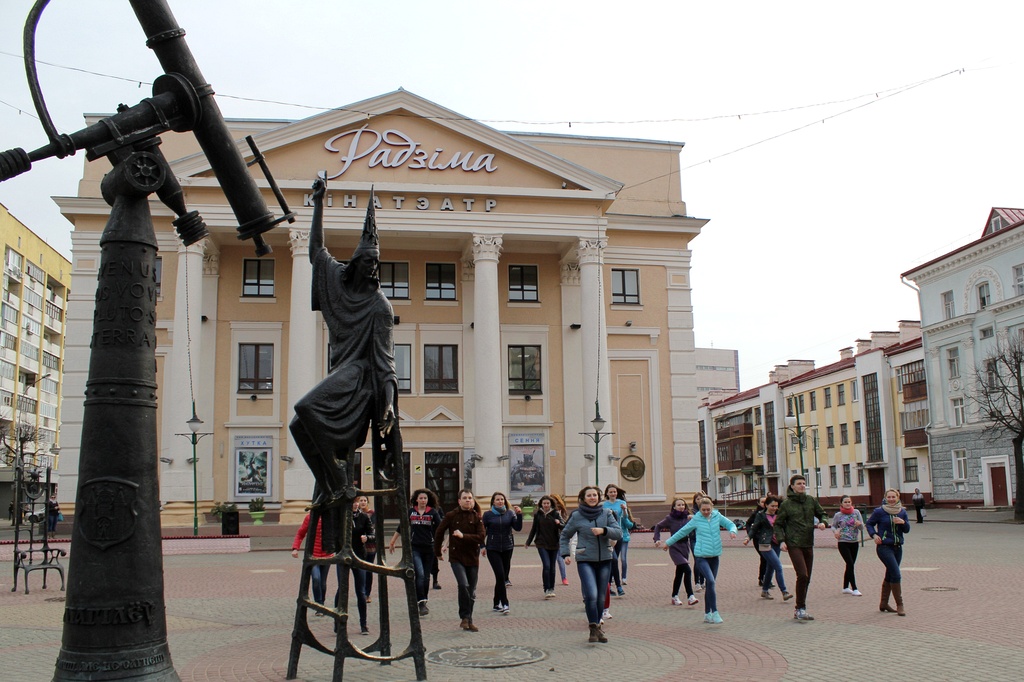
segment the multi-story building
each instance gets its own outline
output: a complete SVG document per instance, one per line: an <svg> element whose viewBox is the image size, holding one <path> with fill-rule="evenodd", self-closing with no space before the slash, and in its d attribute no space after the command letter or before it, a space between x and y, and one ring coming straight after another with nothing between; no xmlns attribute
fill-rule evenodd
<svg viewBox="0 0 1024 682"><path fill-rule="evenodd" d="M797 360L775 367L765 385L702 406L699 411L702 453L714 458L706 461L704 478L710 494L727 499L749 500L767 492L785 492L790 477L802 471L808 480L809 491L829 503L837 503L842 495L850 494L859 502L877 504L887 487L896 487L909 499L916 487L928 494L927 444L921 430L927 421L927 409L919 403L928 396L920 382L922 355L919 323L902 321L898 332L873 332L869 340L857 340L857 347L840 350L840 361L817 369L811 361Z"/></svg>
<svg viewBox="0 0 1024 682"><path fill-rule="evenodd" d="M11 452L22 454L26 466L42 469L53 467L52 484L59 481L56 471L58 461L64 350L65 306L71 280L70 262L0 204L0 238L4 251L2 297L0 304L0 431L6 456L0 459L0 505L6 508L12 498L10 483L13 479Z"/></svg>
<svg viewBox="0 0 1024 682"><path fill-rule="evenodd" d="M697 397L699 401L708 398L715 400L739 392L740 385L739 368L739 354L737 350L713 348L696 348L696 369Z"/></svg>
<svg viewBox="0 0 1024 682"><path fill-rule="evenodd" d="M923 328L924 366L928 386L930 422L927 426L935 500L942 502L1001 506L1013 504L1015 476L1010 436L993 438L984 433L988 422L977 414L977 405L971 398L977 372L999 341L1024 331L1024 209L993 208L978 239L902 274L915 284L918 291Z"/></svg>
<svg viewBox="0 0 1024 682"><path fill-rule="evenodd" d="M251 244L236 239L236 224L205 158L190 135L167 135L162 148L185 190L187 203L204 216L211 235L187 249L175 237L169 212L152 199L160 252L158 326L160 494L167 522L190 516L193 493L191 442L182 436L194 402L208 436L198 444L198 499L204 504L263 496L287 518L299 518L312 492L312 477L286 430L296 401L326 374L327 335L321 317L310 309L309 223L311 182L322 169L328 177L325 217L326 245L340 261L351 257L373 189L382 250L381 285L394 307L401 424L411 487L431 487L449 504L465 482L481 497L502 489L514 498L549 491L574 495L583 484L618 482L635 502L659 502L700 488L689 246L706 221L688 216L678 185L681 143L500 132L407 92L398 91L300 121L228 121L245 156L252 156L242 137L252 134L299 220L265 234L274 254L256 259ZM57 200L73 224L75 296L71 301L68 382L63 459L69 479L77 468L84 391L100 236L109 212L98 189L106 162L86 164L80 196ZM608 423L600 443L593 443L595 402ZM260 177L269 204L277 203Z"/></svg>

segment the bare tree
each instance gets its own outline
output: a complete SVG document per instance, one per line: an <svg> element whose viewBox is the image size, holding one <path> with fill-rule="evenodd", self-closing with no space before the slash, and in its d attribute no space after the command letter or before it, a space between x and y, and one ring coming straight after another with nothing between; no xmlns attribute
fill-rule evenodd
<svg viewBox="0 0 1024 682"><path fill-rule="evenodd" d="M35 456L39 448L39 441L40 435L39 430L33 425L23 422L13 422L8 421L0 423L0 456L5 464L9 466L13 465L17 459L23 465L27 456Z"/></svg>
<svg viewBox="0 0 1024 682"><path fill-rule="evenodd" d="M998 341L993 349L975 369L973 385L968 394L968 398L977 408L978 415L986 424L984 432L991 441L1000 441L1009 437L1012 444L1017 496L1014 512L1014 520L1019 523L1024 523L1024 499L1022 483L1024 479L1024 338L1018 332Z"/></svg>

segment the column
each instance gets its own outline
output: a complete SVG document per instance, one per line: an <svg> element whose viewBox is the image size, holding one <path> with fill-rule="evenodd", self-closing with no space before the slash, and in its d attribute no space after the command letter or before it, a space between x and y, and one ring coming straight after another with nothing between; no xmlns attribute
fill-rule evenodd
<svg viewBox="0 0 1024 682"><path fill-rule="evenodd" d="M606 421L604 432L614 431L610 397L609 371L602 267L602 251L607 245L607 239L580 239L578 247L580 270L581 300L582 389L583 422L581 431L592 431L595 397L600 403L601 415ZM593 467L598 466L601 487L610 482L617 482L616 468L608 464L607 455L614 452L613 435L602 439L600 448L596 448L591 438L585 438L587 455L595 455L595 448L600 452L597 459L593 459L585 483L593 484L597 477Z"/></svg>
<svg viewBox="0 0 1024 682"><path fill-rule="evenodd" d="M319 317L311 308L311 298L312 268L309 259L309 229L291 228L289 232L292 258L292 264L287 363L287 410L285 422L289 424L294 414L294 404L311 389L324 374L320 368L322 354L318 353L319 341L322 335ZM285 430L286 443L282 443L280 450L293 460L284 463L284 500L301 501L303 507L311 499L315 480L289 433Z"/></svg>
<svg viewBox="0 0 1024 682"><path fill-rule="evenodd" d="M593 405L585 405L579 391L568 388L583 386L582 349L580 266L575 248L561 263L560 276L562 338L562 365L563 405L565 424L565 450L562 454L565 473L565 489L568 494L580 489L587 480L593 480L590 462L584 458L586 437L580 434L593 416L586 417L586 410L593 410ZM591 476L586 475L591 470Z"/></svg>
<svg viewBox="0 0 1024 682"><path fill-rule="evenodd" d="M497 458L505 453L502 436L503 426L501 403L504 392L501 367L498 277L497 269L502 243L501 236L473 235L474 286L474 318L473 349L475 428L475 453L483 458L476 467L474 484L477 494L507 488L508 478L505 461L499 462Z"/></svg>

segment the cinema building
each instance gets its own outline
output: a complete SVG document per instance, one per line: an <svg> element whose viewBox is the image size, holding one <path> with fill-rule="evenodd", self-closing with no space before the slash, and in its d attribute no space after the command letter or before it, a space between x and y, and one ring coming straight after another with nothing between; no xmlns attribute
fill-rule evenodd
<svg viewBox="0 0 1024 682"><path fill-rule="evenodd" d="M154 197L152 204L160 250L157 354L160 497L166 525L191 523L194 465L200 506L263 497L284 522L300 518L314 482L287 429L295 401L326 375L327 332L319 313L311 312L308 249L312 181L321 169L329 178L325 212L326 246L340 260L348 259L357 243L368 204L374 196L381 247L381 286L394 307L400 417L410 486L434 488L449 505L465 484L482 497L501 489L514 500L551 491L574 496L583 484L617 482L635 503L660 503L700 487L689 244L707 221L688 216L680 191L679 160L682 143L499 131L401 90L299 121L229 120L245 158L253 156L243 138L254 137L297 220L264 234L274 253L257 259L251 242L237 240L236 221L204 155L190 134L167 134L161 147L186 193L187 206L203 214L211 236L185 249L170 225L174 215ZM57 199L74 228L63 415L61 471L65 496L75 490L101 234L109 212L98 186L109 166L102 160L85 166L78 197ZM194 400L202 425L194 462L188 426ZM267 181L253 168L268 204L280 213ZM594 443L595 402L606 422L599 443Z"/></svg>

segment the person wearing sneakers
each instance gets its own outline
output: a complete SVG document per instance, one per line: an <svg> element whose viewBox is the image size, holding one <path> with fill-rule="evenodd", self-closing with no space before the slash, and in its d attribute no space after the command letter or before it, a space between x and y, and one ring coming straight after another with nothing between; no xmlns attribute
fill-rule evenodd
<svg viewBox="0 0 1024 682"><path fill-rule="evenodd" d="M458 601L459 615L461 619L460 628L470 632L478 632L478 628L473 622L473 613L479 569L479 547L485 540L485 533L481 518L480 508L471 490L465 489L459 491L457 508L447 513L435 533L433 548L435 556L439 562L443 560L443 546L447 535L449 560L458 588Z"/></svg>
<svg viewBox="0 0 1024 682"><path fill-rule="evenodd" d="M757 513L748 531L748 536L743 542L744 546L752 540L765 562L766 568L762 575L761 592L761 598L769 600L773 599L770 592L773 574L780 588L784 601L788 601L794 597L786 588L782 565L779 557L780 547L774 538L774 526L780 501L776 495L768 495L764 498L765 508Z"/></svg>
<svg viewBox="0 0 1024 682"><path fill-rule="evenodd" d="M601 490L594 486L585 486L578 494L579 508L571 514L561 533L559 551L568 566L574 561L570 553L570 541L575 535L578 539L575 556L589 628L589 643L607 643L608 639L604 633L600 617L602 601L607 593L614 552L610 543L620 539L622 533L615 515L601 505Z"/></svg>
<svg viewBox="0 0 1024 682"><path fill-rule="evenodd" d="M563 500L559 495L552 493L550 496L557 510L561 516L564 522L568 517L569 513ZM557 563L562 585L568 586L568 581L565 562L561 554L556 552ZM575 545L572 548L574 552Z"/></svg>
<svg viewBox="0 0 1024 682"><path fill-rule="evenodd" d="M613 561L611 579L615 585L615 594L620 597L625 596L623 585L627 584L628 562L628 547L630 539L630 530L635 526L627 506L625 491L621 488L614 484L609 484L605 490L605 500L602 505L615 513L622 532L622 538L615 544L615 561Z"/></svg>
<svg viewBox="0 0 1024 682"><path fill-rule="evenodd" d="M550 496L546 495L539 500L539 510L534 516L533 523L525 544L526 548L535 542L542 565L542 580L545 599L555 598L555 575L560 536L564 520Z"/></svg>
<svg viewBox="0 0 1024 682"><path fill-rule="evenodd" d="M700 500L700 512L666 541L658 544L667 552L673 545L692 534L697 535L694 553L696 570L705 577L705 624L719 624L723 622L717 608L716 580L722 548L721 529L727 529L733 539L737 536L737 529L734 523L714 509L711 498L705 497Z"/></svg>
<svg viewBox="0 0 1024 682"><path fill-rule="evenodd" d="M679 599L679 589L681 585L685 588L687 597L686 603L691 606L698 603L698 599L694 596L691 580L691 571L688 561L690 550L688 542L673 545L669 553L670 557L675 565L675 573L673 582L671 605L684 605L683 601ZM668 515L655 524L653 538L656 546L660 541L661 531L666 531L671 535L681 529L690 519L689 509L685 499L675 498Z"/></svg>
<svg viewBox="0 0 1024 682"><path fill-rule="evenodd" d="M515 545L513 532L522 530L523 516L520 506L510 505L504 493L495 491L492 495L490 509L484 512L483 521L486 537L483 554L488 560L495 576L494 599L493 610L507 616L510 610L510 604L506 588L510 585L509 577L513 552Z"/></svg>
<svg viewBox="0 0 1024 682"><path fill-rule="evenodd" d="M702 491L697 491L693 496L690 508L690 516L693 518L700 513L700 501L707 495ZM701 592L704 588L704 576L698 571L694 571L695 592ZM692 554L696 543L696 535L691 535L688 540L691 554Z"/></svg>
<svg viewBox="0 0 1024 682"><path fill-rule="evenodd" d="M412 556L415 573L415 585L418 604L419 616L429 615L428 603L431 566L434 558L434 539L436 531L442 520L436 495L432 491L425 489L417 489L412 494L410 499L411 507L408 512L410 521L410 535ZM396 530L389 543L389 552L393 552L401 533Z"/></svg>
<svg viewBox="0 0 1024 682"><path fill-rule="evenodd" d="M860 541L862 540L865 526L861 513L855 509L850 495L845 495L841 498L840 509L833 518L832 525L837 542L838 550L845 563L845 568L842 593L857 596L863 596L857 588L855 573L855 563L857 559Z"/></svg>
<svg viewBox="0 0 1024 682"><path fill-rule="evenodd" d="M825 512L816 498L806 494L807 483L804 476L798 474L791 477L787 497L781 504L774 523L775 537L779 542L783 551L787 551L797 576L794 619L802 621L815 620L806 611L806 597L813 567L814 528L825 529L826 525L821 520L825 518Z"/></svg>
<svg viewBox="0 0 1024 682"><path fill-rule="evenodd" d="M876 554L885 566L885 576L882 586L879 610L883 612L894 612L889 603L890 592L896 601L895 612L900 616L906 616L903 603L900 566L903 552L904 536L910 532L909 518L897 490L890 488L885 492L885 503L873 511L866 524L867 532L874 540L876 547Z"/></svg>

